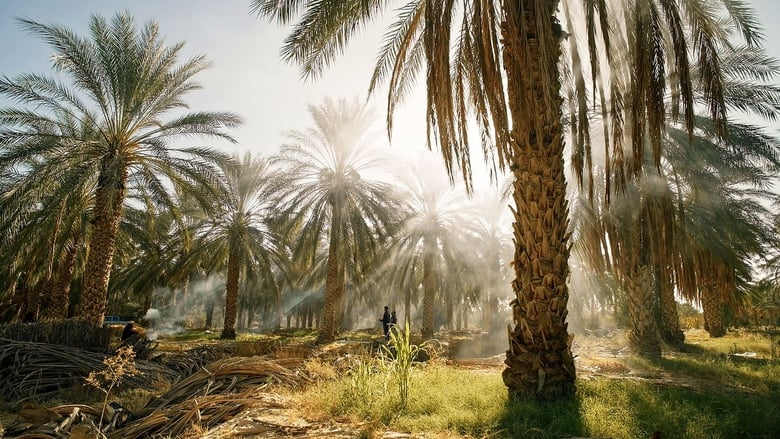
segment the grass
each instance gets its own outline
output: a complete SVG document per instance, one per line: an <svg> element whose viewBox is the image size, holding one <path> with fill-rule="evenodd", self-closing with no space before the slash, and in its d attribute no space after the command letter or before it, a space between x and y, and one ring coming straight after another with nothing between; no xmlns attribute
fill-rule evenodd
<svg viewBox="0 0 780 439"><path fill-rule="evenodd" d="M622 439L648 438L656 431L662 431L664 438L780 438L780 360L771 356L773 340L765 336L745 333L731 333L722 339L710 339L699 334L690 337L686 353L669 355L654 361L630 357L617 360L624 363L626 372L620 379L600 377L577 380L577 395L572 400L545 404L529 401L510 401L500 375L500 368L484 370L466 370L449 367L436 360L412 367L408 399L405 407L401 402L389 367L379 359L367 357L354 359L346 372L323 373L331 364L318 364L320 376L332 376L296 395L297 404L307 415L324 419L336 417L363 426L365 437L378 437L378 432L389 430L433 437L512 438L560 438L576 436ZM756 358L734 355L743 352L756 352Z"/></svg>

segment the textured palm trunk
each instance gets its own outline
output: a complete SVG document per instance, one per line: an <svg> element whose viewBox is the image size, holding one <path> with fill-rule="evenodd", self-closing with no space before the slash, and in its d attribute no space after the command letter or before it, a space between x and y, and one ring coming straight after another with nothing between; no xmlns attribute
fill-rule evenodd
<svg viewBox="0 0 780 439"><path fill-rule="evenodd" d="M95 196L94 217L92 221L92 229L80 306L79 317L92 323L96 326L102 326L107 306L107 299L108 287L113 260L117 232L122 214L122 210L125 193L125 183L127 179L127 170L123 168L117 172L117 176L112 176L108 165L104 165L99 178L99 182Z"/></svg>
<svg viewBox="0 0 780 439"><path fill-rule="evenodd" d="M676 301L675 300L674 291L671 286L663 282L658 281L661 317L661 327L659 331L662 339L667 343L674 346L678 346L683 344L685 339L684 333L681 329L680 324Z"/></svg>
<svg viewBox="0 0 780 439"><path fill-rule="evenodd" d="M405 293L404 302L404 326L407 322L411 324L411 318L410 320L411 312L411 300L412 290L408 288Z"/></svg>
<svg viewBox="0 0 780 439"><path fill-rule="evenodd" d="M189 321L190 314L189 301L189 289L190 281L189 276L185 276L181 289L181 306L182 314L184 318L185 322Z"/></svg>
<svg viewBox="0 0 780 439"><path fill-rule="evenodd" d="M79 248L81 243L81 237L79 233L74 233L70 243L58 266L52 291L50 300L43 312L42 319L58 320L67 318L69 304L70 288L75 270Z"/></svg>
<svg viewBox="0 0 780 439"><path fill-rule="evenodd" d="M337 291L339 291L335 305L334 318L334 325L335 331L334 335L339 333L346 328L344 326L344 322L347 317L347 311L345 310L346 294L346 281L344 269L341 263L341 259L338 259L339 263L339 272L337 278Z"/></svg>
<svg viewBox="0 0 780 439"><path fill-rule="evenodd" d="M212 296L211 298L207 299L205 313L205 320L204 324L205 328L210 329L213 325L213 318L215 306L215 300Z"/></svg>
<svg viewBox="0 0 780 439"><path fill-rule="evenodd" d="M423 319L421 332L423 339L429 339L433 337L434 333L434 310L435 302L434 261L433 240L429 237L425 237L423 244L424 251L423 258Z"/></svg>
<svg viewBox="0 0 780 439"><path fill-rule="evenodd" d="M455 306L454 301L452 297L448 295L445 301L446 305L446 326L448 330L452 330L454 321L455 313Z"/></svg>
<svg viewBox="0 0 780 439"><path fill-rule="evenodd" d="M324 294L321 322L321 326L318 334L317 343L324 343L330 342L335 339L337 327L337 316L340 312L339 306L343 292L343 277L339 257L339 248L341 240L341 230L342 216L339 203L334 203L329 244L328 257L326 269L325 296Z"/></svg>
<svg viewBox="0 0 780 439"><path fill-rule="evenodd" d="M558 72L562 31L554 15L559 1L503 1L504 20L502 24L503 58L507 79L508 101L512 118L509 152L514 179L513 196L516 205L513 228L515 244L513 289L516 297L511 303L515 326L509 330L509 343L502 377L511 397L534 397L544 400L573 396L575 390L575 368L566 321L568 296L566 281L569 274L568 209L563 153L564 145L561 127L561 88Z"/></svg>
<svg viewBox="0 0 780 439"><path fill-rule="evenodd" d="M239 262L239 257L235 252L231 251L228 258L225 304L224 321L223 329L221 335L221 339L236 339L236 331L235 327L237 319L239 282L240 267Z"/></svg>
<svg viewBox="0 0 780 439"><path fill-rule="evenodd" d="M661 355L660 343L654 312L655 295L650 270L645 266L638 266L631 270L631 274L624 280L627 295L629 316L632 327L629 336L629 343L636 352L643 356L656 357Z"/></svg>
<svg viewBox="0 0 780 439"><path fill-rule="evenodd" d="M723 321L723 308L721 304L719 291L717 283L707 279L703 284L701 295L701 301L704 318L706 322L706 329L711 337L721 337L725 335L725 329Z"/></svg>

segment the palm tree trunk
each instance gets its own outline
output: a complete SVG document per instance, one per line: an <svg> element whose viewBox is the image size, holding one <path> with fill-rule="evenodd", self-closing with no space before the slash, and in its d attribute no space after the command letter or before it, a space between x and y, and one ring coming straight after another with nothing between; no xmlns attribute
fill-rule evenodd
<svg viewBox="0 0 780 439"><path fill-rule="evenodd" d="M340 206L339 202L334 202L333 207L333 216L331 224L329 250L326 271L325 296L324 294L321 326L318 334L317 343L324 343L330 342L335 339L337 328L337 317L340 312L339 306L343 292L343 277L339 257L339 248L341 240L341 228L342 218Z"/></svg>
<svg viewBox="0 0 780 439"><path fill-rule="evenodd" d="M674 293L673 287L656 276L656 283L659 290L660 307L661 311L661 324L660 333L662 340L671 345L675 346L679 346L683 344L685 339L685 335L681 329L679 319Z"/></svg>
<svg viewBox="0 0 780 439"><path fill-rule="evenodd" d="M215 306L216 301L214 297L211 297L207 299L205 310L205 320L204 324L205 328L210 329L213 324L213 318Z"/></svg>
<svg viewBox="0 0 780 439"><path fill-rule="evenodd" d="M102 326L107 306L107 294L113 259L116 237L121 217L125 192L125 182L127 178L127 170L123 168L117 171L117 175L112 175L109 164L104 164L99 180L99 184L95 196L94 217L92 221L92 231L87 259L86 269L79 313L79 317L91 322L96 326Z"/></svg>
<svg viewBox="0 0 780 439"><path fill-rule="evenodd" d="M515 326L509 333L510 343L505 362L508 367L501 374L511 397L534 396L541 400L574 396L575 368L571 348L572 340L567 331L566 309L569 296L566 282L569 275L568 210L563 154L564 142L561 126L561 87L557 68L561 47L562 30L554 16L559 1L503 1L504 20L502 24L503 58L507 79L508 100L512 123L508 156L514 177L513 194L516 207L513 227L516 246L514 258L515 278L512 284L516 297L511 303ZM536 17L550 17L540 21Z"/></svg>
<svg viewBox="0 0 780 439"><path fill-rule="evenodd" d="M71 284L75 270L79 248L81 241L81 237L79 233L74 232L66 252L59 263L49 304L44 310L42 318L47 319L51 319L56 320L68 318L68 312L70 289Z"/></svg>
<svg viewBox="0 0 780 439"><path fill-rule="evenodd" d="M653 311L655 296L649 268L644 266L634 268L629 276L624 280L627 291L628 306L629 316L632 326L629 336L629 341L633 349L641 355L652 357L659 357L661 352L656 323Z"/></svg>
<svg viewBox="0 0 780 439"><path fill-rule="evenodd" d="M701 297L702 308L705 320L707 324L706 329L711 337L721 337L725 335L725 329L723 321L723 308L721 304L717 283L706 279L702 288Z"/></svg>
<svg viewBox="0 0 780 439"><path fill-rule="evenodd" d="M189 292L190 280L188 274L184 279L181 288L181 313L183 318L185 322L189 322L190 315L189 300Z"/></svg>
<svg viewBox="0 0 780 439"><path fill-rule="evenodd" d="M412 290L408 287L405 292L404 299L404 325L409 322L411 327L411 298Z"/></svg>
<svg viewBox="0 0 780 439"><path fill-rule="evenodd" d="M426 236L423 245L424 249L423 262L423 310L422 335L423 339L429 339L433 337L434 333L434 317L435 289L433 260L434 260L433 240Z"/></svg>
<svg viewBox="0 0 780 439"><path fill-rule="evenodd" d="M235 252L231 252L228 258L228 267L226 283L225 310L223 329L220 338L225 339L236 339L236 334L235 327L237 316L239 281L240 266L239 265L239 257Z"/></svg>
<svg viewBox="0 0 780 439"><path fill-rule="evenodd" d="M452 330L454 326L454 318L455 314L454 309L455 307L453 299L451 296L448 296L445 301L446 305L446 326L448 330Z"/></svg>

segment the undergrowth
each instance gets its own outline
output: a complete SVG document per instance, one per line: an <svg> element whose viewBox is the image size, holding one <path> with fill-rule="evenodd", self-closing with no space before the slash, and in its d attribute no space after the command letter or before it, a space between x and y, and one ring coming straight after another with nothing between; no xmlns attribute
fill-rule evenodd
<svg viewBox="0 0 780 439"><path fill-rule="evenodd" d="M345 373L333 372L334 379L323 380L296 396L297 405L308 415L325 419L347 419L363 428L365 437L381 437L381 431L396 431L432 437L505 438L561 438L578 436L621 439L649 438L660 431L665 439L680 438L780 438L780 362L771 358L755 358L735 356L722 341L717 348L704 347L650 361L631 357L618 360L625 366L625 374L619 379L600 377L577 380L577 394L570 400L551 403L539 403L534 400L510 400L500 375L501 369L469 370L454 368L435 360L424 363L412 363L409 369L409 384L406 405L401 403L393 367L386 357L353 357ZM757 340L737 338L737 346L752 346ZM321 369L333 366L328 364L318 364Z"/></svg>

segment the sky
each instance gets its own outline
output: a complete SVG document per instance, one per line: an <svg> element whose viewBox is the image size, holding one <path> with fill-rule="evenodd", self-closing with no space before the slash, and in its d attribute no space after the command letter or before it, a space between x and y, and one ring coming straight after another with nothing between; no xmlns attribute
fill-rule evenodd
<svg viewBox="0 0 780 439"><path fill-rule="evenodd" d="M16 17L26 17L39 22L65 25L85 36L89 17L93 12L109 18L117 11L129 10L140 23L151 19L157 21L167 43L186 41L181 60L201 53L213 62L213 66L195 77L204 87L186 98L192 110L215 110L236 112L245 119L244 126L232 131L238 142L236 146L224 146L242 151L247 149L265 154L275 153L284 139L284 132L291 129L305 129L312 125L307 109L308 105L318 105L326 97L337 99L365 99L376 53L380 45L383 28L379 26L360 35L335 64L316 80L302 81L297 67L283 62L279 53L287 29L250 14L249 0L216 1L212 0L79 0L65 1L43 0L0 0L0 74L11 77L24 72L51 73L50 58L52 52L42 41L26 33L19 25ZM425 149L424 100L423 96L414 98L397 112L391 152L406 153L411 150ZM387 142L384 133L384 88L369 105L377 112L378 128L377 143L385 146Z"/></svg>
<svg viewBox="0 0 780 439"><path fill-rule="evenodd" d="M22 30L15 18L24 17L45 23L63 24L85 36L89 16L94 12L108 18L118 11L129 10L139 22L156 20L167 44L185 40L184 57L202 54L212 61L213 67L195 77L205 88L190 95L187 101L193 110L215 110L236 112L244 118L245 125L232 132L239 142L234 146L224 144L219 146L240 152L249 150L266 155L274 154L284 140L284 132L291 129L305 129L312 124L306 106L320 104L324 98L365 98L376 55L380 45L385 26L381 23L368 27L353 40L345 52L319 79L303 81L296 66L287 64L280 58L280 50L287 29L252 15L247 0L0 0L0 74L12 77L22 72L51 73L50 49L41 41ZM397 110L390 153L404 157L412 157L425 148L425 99L423 93L417 93ZM775 0L751 0L750 4L756 9L764 30L766 48L772 56L780 58L780 29L774 27L780 20L780 3ZM383 127L386 88L382 88L370 104L377 112L381 134ZM780 123L769 126L772 133L780 133ZM474 156L475 173L479 176L479 156ZM379 135L376 143L386 144L386 137Z"/></svg>

